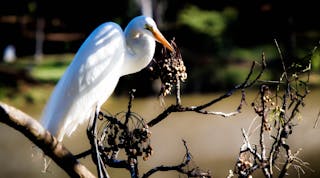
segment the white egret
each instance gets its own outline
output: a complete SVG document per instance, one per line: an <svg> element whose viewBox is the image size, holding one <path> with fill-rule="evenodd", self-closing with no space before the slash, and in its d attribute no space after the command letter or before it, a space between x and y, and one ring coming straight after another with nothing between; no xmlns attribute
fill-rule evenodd
<svg viewBox="0 0 320 178"><path fill-rule="evenodd" d="M172 52L174 49L157 28L156 24L152 18L144 16L138 16L131 20L123 32L121 28L118 24L111 22L104 23L95 29L84 42L77 52L73 60L60 80L54 89L52 94L43 112L41 119L42 126L52 134L56 136L59 141L63 140L64 135L70 136L80 124L94 116L96 109L99 111L102 106L114 91L120 77L129 74L135 73L143 69L149 64L153 57L155 50L156 41L160 42Z"/></svg>

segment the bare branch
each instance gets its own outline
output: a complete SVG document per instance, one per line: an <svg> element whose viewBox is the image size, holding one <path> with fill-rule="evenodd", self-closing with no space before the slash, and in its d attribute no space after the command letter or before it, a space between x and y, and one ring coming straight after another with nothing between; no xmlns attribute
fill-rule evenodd
<svg viewBox="0 0 320 178"><path fill-rule="evenodd" d="M286 161L284 166L279 175L279 178L281 178L285 176L286 176L287 173L289 168L292 166L293 162L297 160L302 162L299 162L299 164L303 166L304 165L305 167L305 163L296 156L300 153L300 151L299 149L296 153L292 154L291 153L290 147L287 144L286 150L287 148L287 157L288 157ZM303 170L300 166L300 170L302 170L303 172Z"/></svg>
<svg viewBox="0 0 320 178"><path fill-rule="evenodd" d="M223 117L230 117L240 113L240 111L238 111L227 113L216 111L206 111L200 110L195 112L203 114L217 115Z"/></svg>
<svg viewBox="0 0 320 178"><path fill-rule="evenodd" d="M171 171L173 170L181 173L186 175L191 178L192 177L201 177L206 178L204 177L211 178L211 176L210 172L206 172L201 170L197 168L193 168L190 170L185 170L184 167L188 166L192 158L188 148L184 139L183 141L186 151L185 160L181 164L173 166L163 166L163 165L153 168L147 172L142 176L142 178L146 178L159 171Z"/></svg>
<svg viewBox="0 0 320 178"><path fill-rule="evenodd" d="M151 127L155 125L163 120L173 112L187 112L185 111L196 112L202 114L208 114L220 116L225 117L230 117L235 115L241 112L242 106L245 101L245 89L250 87L256 83L261 77L266 67L265 54L264 56L264 52L261 57L261 68L257 76L252 79L253 75L257 63L255 60L252 64L250 70L245 79L243 83L237 85L219 97L212 100L206 103L196 106L184 106L181 104L180 87L181 81L184 81L186 78L186 70L182 60L182 57L178 48L176 44L172 40L172 44L175 48L177 52L174 54L167 54L165 48L163 52L162 58L158 59L156 67L160 72L160 78L163 84L164 88L162 88L163 97L168 93L170 93L172 85L176 86L175 96L176 98L176 103L170 106L155 118L150 121L147 125ZM241 90L242 94L241 100L239 105L235 111L228 113L209 111L203 110L229 97L238 90ZM175 67L171 69L172 65ZM153 67L152 70L156 71Z"/></svg>
<svg viewBox="0 0 320 178"><path fill-rule="evenodd" d="M274 39L275 44L277 48L281 61L283 70L284 71L284 75L287 81L288 81L288 77L286 68L283 55L282 54L281 50L276 39Z"/></svg>
<svg viewBox="0 0 320 178"><path fill-rule="evenodd" d="M227 92L219 97L212 100L204 104L196 106L182 106L181 103L180 92L180 88L178 85L176 88L176 104L170 106L155 118L151 120L148 124L149 128L155 125L163 120L172 113L175 112L187 112L185 111L195 112L203 114L209 114L216 115L224 117L230 117L235 115L241 112L242 106L245 101L245 89L250 87L257 82L262 75L266 67L265 58L264 53L262 56L262 66L260 71L258 75L251 81L249 81L253 74L253 72L257 63L253 62L249 72L244 82L238 85L231 89ZM236 110L236 111L228 113L209 111L203 110L206 108L213 105L218 102L231 96L234 92L239 91L237 90L241 90L242 94L240 103Z"/></svg>
<svg viewBox="0 0 320 178"><path fill-rule="evenodd" d="M245 143L246 149L248 149L251 153L252 154L260 161L262 161L262 158L260 154L258 154L256 150L252 148L250 143L249 140L248 136L245 131L244 129L241 129L243 137L244 137L244 141ZM241 152L245 151L247 150L242 149Z"/></svg>
<svg viewBox="0 0 320 178"><path fill-rule="evenodd" d="M94 178L95 176L83 165L78 161L68 149L63 146L60 142L41 126L35 119L19 110L15 108L4 103L0 102L0 122L2 122L22 133L38 147L48 156L70 176L73 177Z"/></svg>

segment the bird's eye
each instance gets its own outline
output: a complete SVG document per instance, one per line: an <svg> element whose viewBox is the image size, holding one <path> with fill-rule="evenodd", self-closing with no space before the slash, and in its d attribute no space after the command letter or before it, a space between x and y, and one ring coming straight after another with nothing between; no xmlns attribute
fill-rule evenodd
<svg viewBox="0 0 320 178"><path fill-rule="evenodd" d="M152 32L153 31L153 27L151 25L147 24L145 24L145 29L146 29Z"/></svg>

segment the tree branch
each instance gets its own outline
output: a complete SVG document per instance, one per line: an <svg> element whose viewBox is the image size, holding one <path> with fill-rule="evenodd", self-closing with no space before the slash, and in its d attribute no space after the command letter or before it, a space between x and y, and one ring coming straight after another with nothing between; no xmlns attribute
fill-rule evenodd
<svg viewBox="0 0 320 178"><path fill-rule="evenodd" d="M181 164L173 166L166 166L162 165L151 169L142 176L142 178L147 178L153 174L159 171L171 171L173 170L181 173L186 175L191 178L192 177L201 177L206 178L204 177L210 178L212 177L210 172L206 172L198 169L199 168L194 168L190 170L185 170L184 168L189 165L190 162L192 158L191 153L190 153L185 140L183 140L183 141L186 151L185 159Z"/></svg>
<svg viewBox="0 0 320 178"><path fill-rule="evenodd" d="M185 106L181 105L180 90L180 89L179 85L176 89L176 104L174 104L170 106L155 118L150 121L147 125L151 127L157 124L163 120L172 113L175 112L184 112L188 111L195 112L202 114L207 114L216 115L224 117L228 117L233 116L241 112L242 106L245 101L245 89L250 87L258 81L262 75L266 67L265 56L263 52L261 59L262 60L261 67L261 68L257 76L250 81L250 79L252 76L257 62L253 62L249 72L244 82L238 85L237 85L219 97L212 100L204 104L196 106ZM234 92L239 91L237 90L241 90L242 94L240 103L236 110L236 111L228 113L209 111L203 110L215 104L231 96Z"/></svg>
<svg viewBox="0 0 320 178"><path fill-rule="evenodd" d="M95 177L85 166L80 163L68 149L63 146L60 142L41 126L35 119L19 110L15 108L4 103L0 102L0 121L15 129L23 134L38 147L48 156L59 166L71 177L95 178Z"/></svg>

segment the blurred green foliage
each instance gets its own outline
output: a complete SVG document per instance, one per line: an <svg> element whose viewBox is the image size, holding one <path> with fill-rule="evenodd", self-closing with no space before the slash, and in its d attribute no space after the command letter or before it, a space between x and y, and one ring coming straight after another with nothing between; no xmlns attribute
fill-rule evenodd
<svg viewBox="0 0 320 178"><path fill-rule="evenodd" d="M247 61L259 61L262 54L263 53L265 53L266 57L268 60L272 59L276 59L279 55L276 50L276 48L275 46L270 44L265 44L267 45L261 45L249 48L244 48L238 47L240 48L233 48L227 56L230 58L235 59L239 59Z"/></svg>
<svg viewBox="0 0 320 178"><path fill-rule="evenodd" d="M246 76L252 61L259 61L264 51L269 69L264 75L265 79L277 79L281 69L280 56L274 43L274 38L278 41L284 57L289 66L292 62L305 64L310 59L304 58L314 46L319 44L320 31L317 21L314 3L301 3L291 2L290 6L286 3L279 1L270 2L254 1L241 2L234 1L156 1L154 7L154 14L161 30L168 39L175 37L178 46L181 50L183 59L187 68L188 78L184 88L187 92L205 92L220 91L240 83ZM0 23L0 28L5 30L0 35L3 39L0 44L0 48L12 43L17 49L18 60L13 64L0 64L17 71L22 70L29 71L30 76L40 83L55 85L71 61L74 54L91 31L103 22L112 20L124 27L131 18L139 14L140 6L134 1L117 1L111 6L105 6L102 1L93 3L78 2L76 7L73 2L57 1L53 2L31 1L22 1L14 0L9 2L4 15L11 14L31 18L25 18L27 25L20 25L14 24ZM82 33L84 38L71 41L45 41L43 50L45 54L44 60L38 63L31 56L34 50L34 38L23 36L35 29L35 18L38 14L46 19L45 33ZM152 84L147 75L126 76L120 81L118 90L125 90L133 84L150 89ZM320 69L320 60L318 49L312 56L312 69L317 73ZM20 81L11 81L12 87L19 88ZM2 86L0 88L0 97L6 95L11 92L1 90ZM0 84L8 85L8 80L2 80L0 75ZM140 89L145 93L152 93L152 91ZM93 13L83 13L89 10Z"/></svg>
<svg viewBox="0 0 320 178"><path fill-rule="evenodd" d="M70 55L67 56L63 55L64 56L64 60L51 58L45 60L38 64L34 66L33 71L32 69L31 74L36 80L46 82L54 82L54 83L58 82L58 81L63 74L65 70L66 70L72 59L72 56Z"/></svg>
<svg viewBox="0 0 320 178"><path fill-rule="evenodd" d="M318 48L312 55L311 62L312 60L312 68L315 72L316 71L320 72L320 52Z"/></svg>
<svg viewBox="0 0 320 178"><path fill-rule="evenodd" d="M195 6L189 5L179 13L178 23L180 23L189 27L195 31L195 32L202 33L209 36L214 38L221 37L222 33L225 31L226 27L226 19L223 15L223 14L217 11L213 10L209 11L203 10L200 9Z"/></svg>

